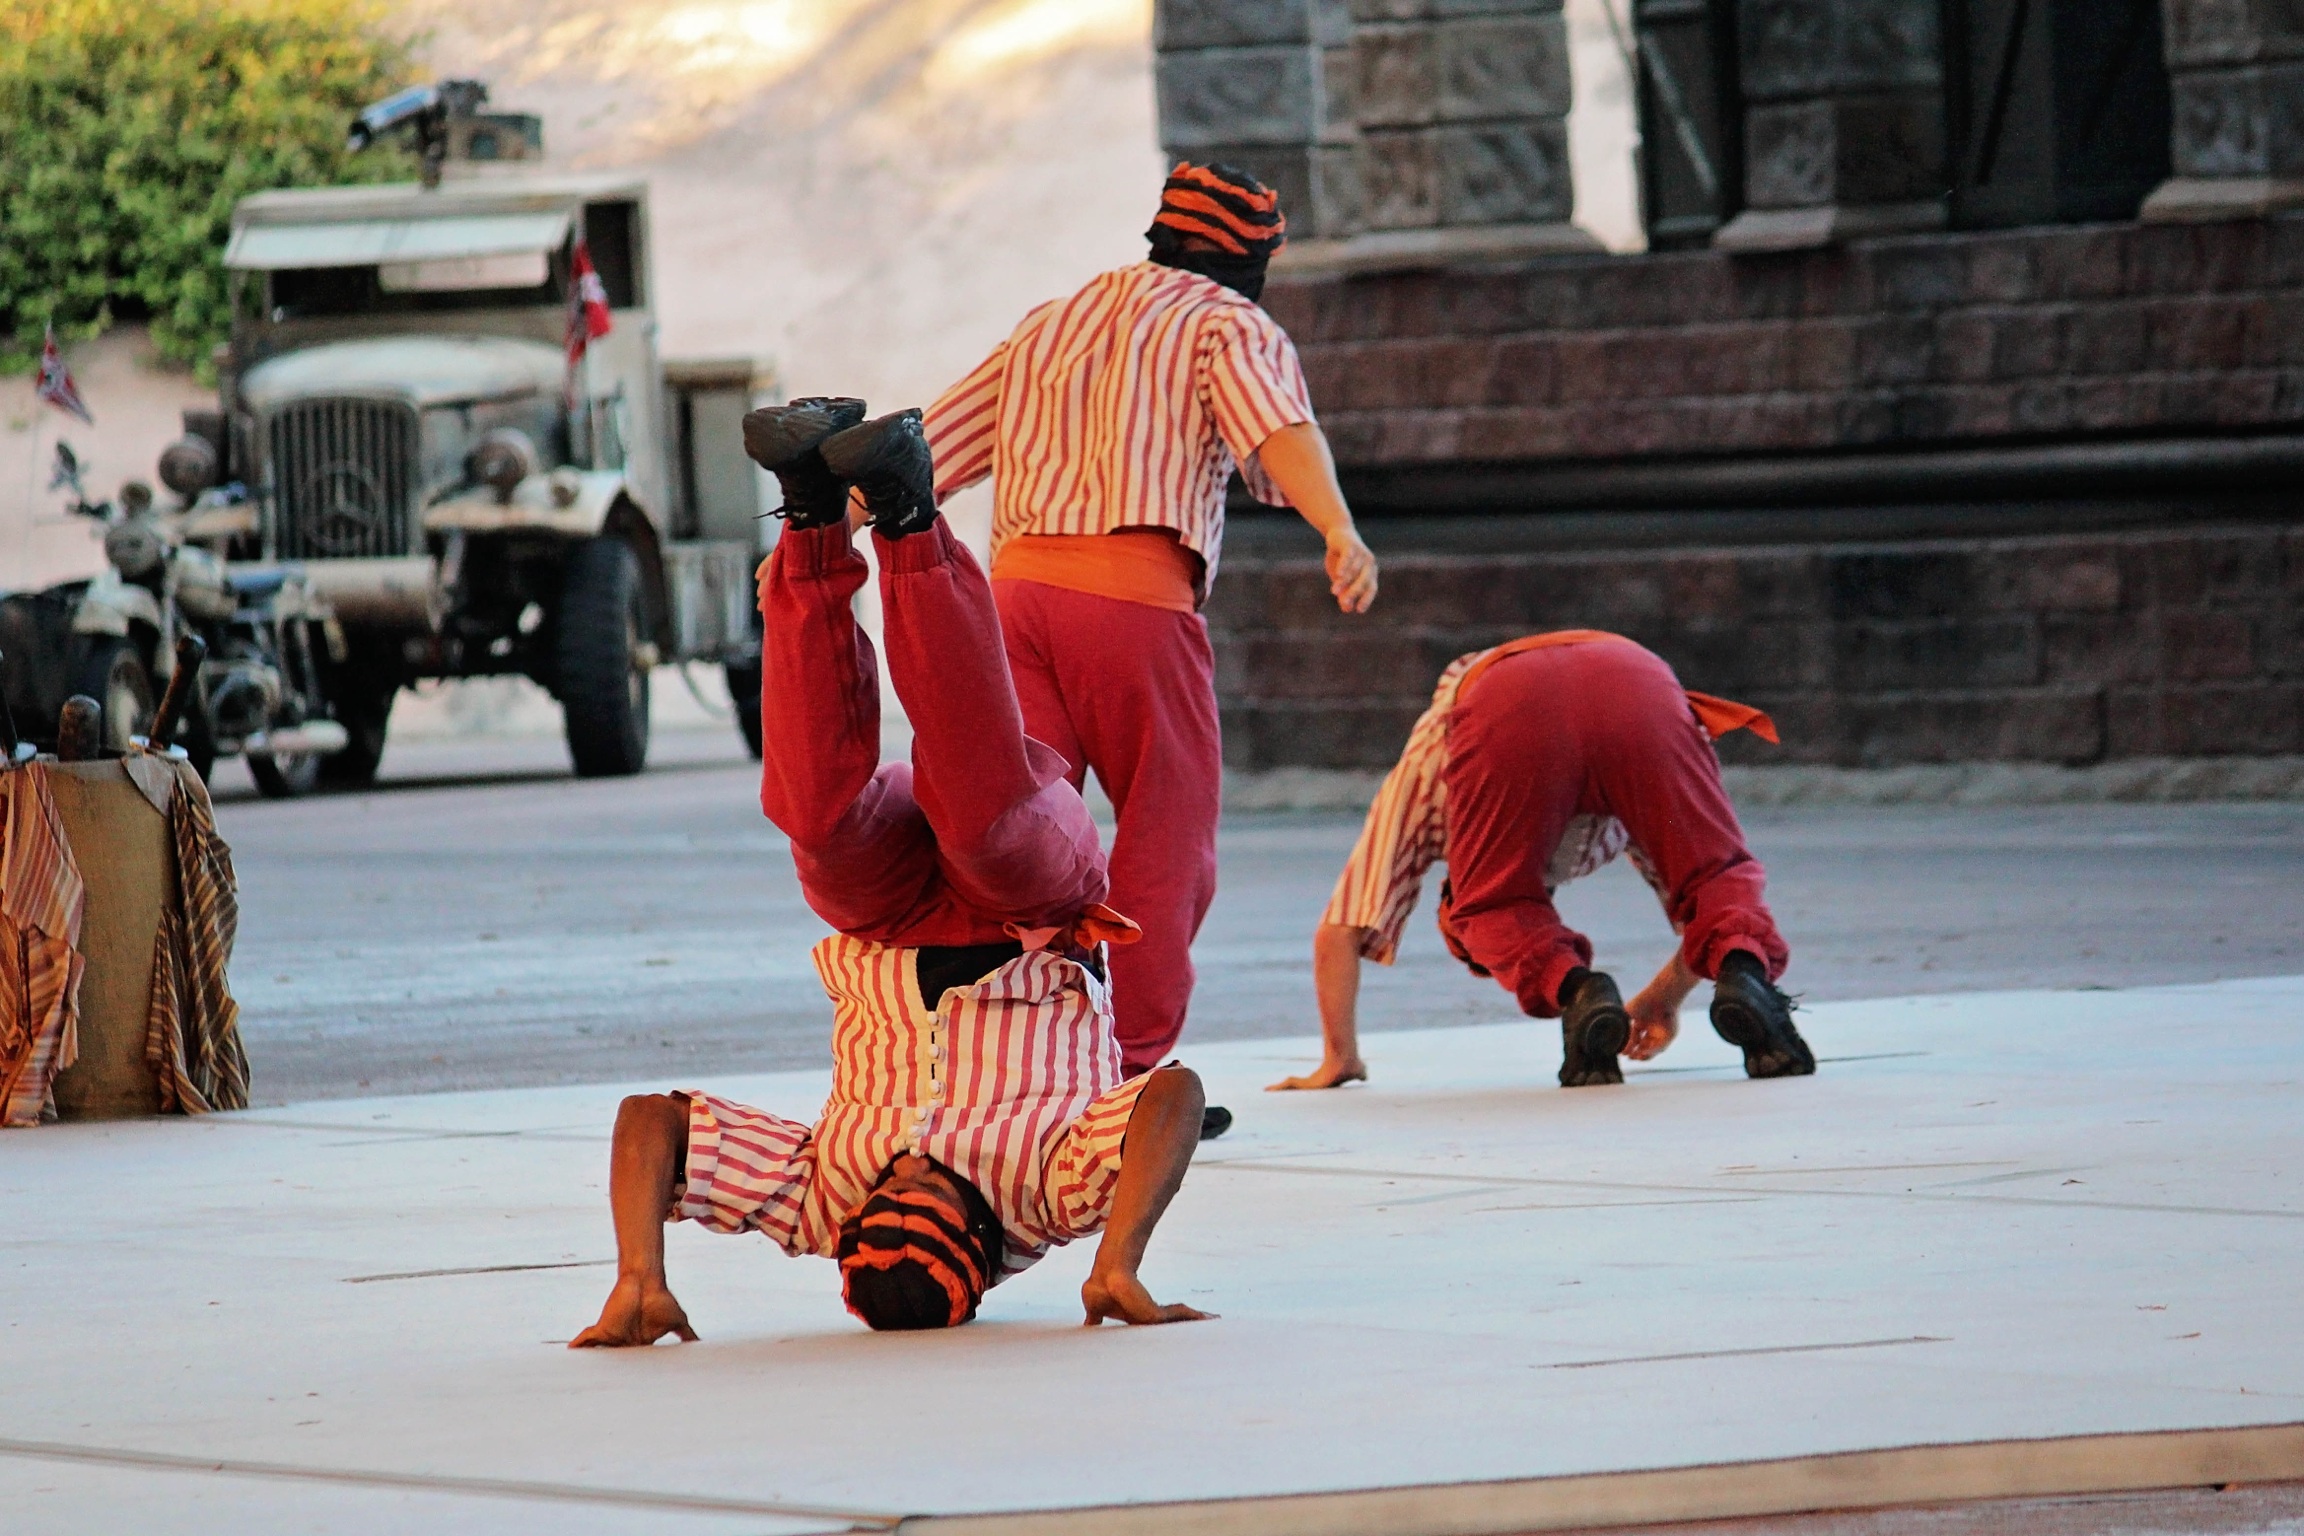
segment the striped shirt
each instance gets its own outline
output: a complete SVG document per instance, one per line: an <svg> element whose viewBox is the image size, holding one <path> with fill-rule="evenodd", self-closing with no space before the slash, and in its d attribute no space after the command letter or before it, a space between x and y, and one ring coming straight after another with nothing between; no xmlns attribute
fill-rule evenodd
<svg viewBox="0 0 2304 1536"><path fill-rule="evenodd" d="M1363 957L1390 965L1429 868L1449 857L1444 776L1448 764L1447 727L1463 678L1489 651L1462 655L1442 672L1430 705L1414 727L1399 760L1387 776L1365 820L1363 830L1322 918L1325 923L1370 930L1360 947ZM1548 862L1546 879L1549 890L1593 873L1627 850L1653 886L1652 870L1619 820L1611 816L1584 814L1573 817Z"/></svg>
<svg viewBox="0 0 2304 1536"><path fill-rule="evenodd" d="M688 1159L671 1214L725 1233L761 1231L794 1255L835 1256L840 1222L862 1203L893 1159L906 1152L932 1157L976 1185L1007 1234L1002 1278L1023 1271L1054 1246L1101 1231L1118 1177L1124 1133L1147 1075L1122 1082L1107 987L1084 966L1045 950L1024 953L967 988L948 989L933 1012L920 1005L915 951L841 935L823 940L814 951L816 967L835 1008L833 1088L813 1128L702 1093L691 1094Z"/></svg>
<svg viewBox="0 0 2304 1536"><path fill-rule="evenodd" d="M76 1062L79 991L86 961L78 950L86 891L49 786L50 767L36 763L0 772L0 1126L26 1127L54 1117L53 1078Z"/></svg>
<svg viewBox="0 0 2304 1536"><path fill-rule="evenodd" d="M1019 534L1092 535L1139 527L1168 528L1203 561L1203 599L1219 562L1227 484L1236 464L1259 501L1286 504L1254 456L1275 431L1315 419L1301 365L1288 335L1257 304L1203 276L1144 262L1102 274L1070 297L1035 308L1001 346L929 408L925 425L936 464L939 499L991 477L996 484L992 555Z"/></svg>

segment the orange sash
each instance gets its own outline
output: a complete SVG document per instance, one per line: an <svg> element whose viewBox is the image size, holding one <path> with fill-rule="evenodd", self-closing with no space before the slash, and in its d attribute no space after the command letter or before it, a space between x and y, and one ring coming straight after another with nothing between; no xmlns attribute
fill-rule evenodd
<svg viewBox="0 0 2304 1536"><path fill-rule="evenodd" d="M1777 744L1781 738L1769 715L1748 705L1691 690L1684 690L1696 719L1714 740L1738 729L1748 729L1768 743ZM1457 698L1461 702L1477 680L1495 663L1522 652L1572 644L1602 642L1636 644L1625 637L1608 632L1589 630L1566 630L1523 637L1495 647L1468 669L1458 684Z"/></svg>
<svg viewBox="0 0 2304 1536"><path fill-rule="evenodd" d="M1030 581L1186 614L1197 612L1201 558L1166 530L1125 529L1102 535L1018 535L1006 541L993 565L990 579Z"/></svg>

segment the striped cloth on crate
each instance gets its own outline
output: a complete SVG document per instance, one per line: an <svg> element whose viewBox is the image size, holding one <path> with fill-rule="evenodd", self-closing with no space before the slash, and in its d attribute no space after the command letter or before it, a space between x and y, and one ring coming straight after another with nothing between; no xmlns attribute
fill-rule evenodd
<svg viewBox="0 0 2304 1536"><path fill-rule="evenodd" d="M1017 535L1092 535L1141 526L1170 529L1205 562L1201 597L1215 577L1223 530L1226 487L1237 464L1259 501L1285 503L1253 455L1275 431L1315 419L1300 361L1286 333L1256 304L1203 276L1146 262L1103 273L1072 296L1033 310L1006 341L929 409L925 424L936 464L939 499L991 477L996 484L992 554Z"/></svg>
<svg viewBox="0 0 2304 1536"><path fill-rule="evenodd" d="M53 1075L72 1066L77 1058L78 995L85 964L78 950L86 891L50 791L46 766L32 764L0 772L0 1127L27 1127L54 1116Z"/></svg>
<svg viewBox="0 0 2304 1536"><path fill-rule="evenodd" d="M1054 1246L1101 1231L1116 1184L1126 1127L1146 1077L1121 1082L1106 987L1085 967L1046 951L1026 952L968 988L949 990L933 1012L919 1003L913 950L837 935L818 944L813 959L835 1009L833 1088L814 1128L701 1092L691 1092L688 1160L671 1215L726 1232L760 1231L794 1254L834 1255L840 1222L863 1201L890 1162L907 1152L933 1157L976 1185L1001 1223L1007 1240L1002 1278L1023 1271Z"/></svg>
<svg viewBox="0 0 2304 1536"><path fill-rule="evenodd" d="M192 1114L246 1108L249 1097L249 1067L239 1029L239 1009L228 988L227 972L237 933L236 877L228 848L217 833L207 789L188 763L175 763L176 784L168 814L178 876L176 901L165 905L155 950L145 1053L158 1081L162 1111Z"/></svg>
<svg viewBox="0 0 2304 1536"><path fill-rule="evenodd" d="M1444 775L1448 764L1447 727L1463 680L1491 651L1460 656L1442 672L1428 708L1416 723L1398 761L1386 777L1366 817L1362 831L1323 915L1323 922L1371 930L1362 944L1363 957L1390 965L1431 865L1447 860L1448 837ZM1546 880L1551 890L1591 874L1627 851L1653 887L1656 880L1644 855L1631 845L1628 832L1616 817L1588 814L1573 817L1548 861Z"/></svg>

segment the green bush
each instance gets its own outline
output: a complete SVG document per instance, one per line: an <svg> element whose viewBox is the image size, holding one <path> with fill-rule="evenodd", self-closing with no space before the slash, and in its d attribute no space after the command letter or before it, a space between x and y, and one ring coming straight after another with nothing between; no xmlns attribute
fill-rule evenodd
<svg viewBox="0 0 2304 1536"><path fill-rule="evenodd" d="M44 326L81 338L102 332L119 314L148 317L160 352L206 370L209 351L229 330L228 300L221 263L233 205L248 193L277 187L404 179L414 174L408 154L379 148L354 156L343 148L347 124L360 107L410 81L410 45L388 31L377 0L0 0L0 371L22 371L35 358Z"/></svg>

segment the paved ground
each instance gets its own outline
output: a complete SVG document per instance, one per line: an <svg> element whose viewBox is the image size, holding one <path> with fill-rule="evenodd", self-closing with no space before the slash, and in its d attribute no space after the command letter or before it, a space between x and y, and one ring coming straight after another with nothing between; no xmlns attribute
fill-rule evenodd
<svg viewBox="0 0 2304 1536"><path fill-rule="evenodd" d="M976 1325L937 1336L870 1334L841 1310L834 1266L682 1224L667 1235L671 1276L702 1344L576 1356L558 1346L595 1315L613 1273L603 1186L613 1084L347 1100L222 1116L44 1127L0 1156L0 1339L25 1390L0 1402L0 1507L9 1536L92 1531L862 1533L974 1536L1442 1536L2033 1493L2304 1477L2303 1123L2304 977L2113 992L1993 992L1818 1004L1815 1078L1749 1083L1733 1050L1699 1030L1617 1090L1560 1091L1545 1043L1508 1023L1371 1036L1372 1084L1336 1093L1266 1097L1256 1089L1309 1042L1234 1040L1196 1054L1213 1091L1256 1111L1199 1157L1146 1258L1149 1286L1222 1315L1175 1329L1079 1328L1089 1244L1067 1246L989 1295ZM2298 1506L2276 1494L2045 1514L2041 1506L1820 1522L1811 1536L2278 1530ZM710 1078L705 1085L792 1116L821 1102L825 1072ZM74 1189L135 1190L134 1219L93 1221ZM1262 1502L1112 1514L1093 1507L1302 1496L1285 1520ZM985 1514L957 1528L901 1517Z"/></svg>
<svg viewBox="0 0 2304 1536"><path fill-rule="evenodd" d="M576 782L556 740L396 744L377 792L282 803L254 799L236 763L219 772L219 820L239 862L244 916L235 973L261 1101L806 1067L827 1061L827 1010L806 958L822 928L801 903L781 836L757 814L753 772L729 735L685 731L659 736L654 768L634 781ZM1774 809L1753 812L1750 827L1797 958L1787 984L1816 1000L2015 987L2123 986L2304 971L2304 805ZM1190 1042L1315 1031L1306 979L1307 937L1357 829L1349 816L1262 816L1226 826L1222 894L1197 950L1202 973ZM1454 965L1421 912L1395 971L1372 973L1367 1028L1394 1029L1493 1021L1512 1016L1504 994ZM1563 908L1596 937L1602 961L1635 983L1669 954L1669 933L1647 890L1622 863L1565 893Z"/></svg>

